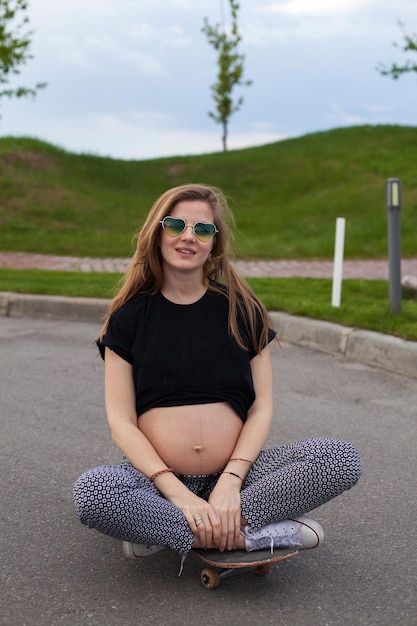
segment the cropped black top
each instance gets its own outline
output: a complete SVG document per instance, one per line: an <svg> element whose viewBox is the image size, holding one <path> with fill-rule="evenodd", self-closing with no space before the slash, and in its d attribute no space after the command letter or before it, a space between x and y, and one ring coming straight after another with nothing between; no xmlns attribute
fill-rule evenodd
<svg viewBox="0 0 417 626"><path fill-rule="evenodd" d="M256 354L250 340L244 320L238 319L239 328L247 351L239 346L228 330L228 299L222 294L209 289L202 298L193 304L181 305L169 301L160 293L153 295L139 295L132 298L111 316L106 334L97 344L103 359L106 346L132 365L136 397L137 416L152 408L221 402L229 402L244 422L255 397L250 365L250 361ZM269 328L268 343L275 337L276 332ZM261 330L260 318L257 332L259 337Z"/></svg>

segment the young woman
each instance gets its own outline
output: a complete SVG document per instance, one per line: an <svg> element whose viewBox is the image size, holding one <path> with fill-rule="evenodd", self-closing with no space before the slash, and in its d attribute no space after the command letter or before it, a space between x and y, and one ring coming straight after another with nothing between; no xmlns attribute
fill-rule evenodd
<svg viewBox="0 0 417 626"><path fill-rule="evenodd" d="M137 247L119 291L112 302L97 345L105 362L105 402L112 438L126 458L121 465L99 467L82 474L73 489L80 522L122 541L125 556L146 556L166 547L177 551L184 557L192 547L252 550L293 546L312 548L324 541L321 525L303 515L355 485L361 474L360 456L350 443L335 439L315 438L263 451L272 422L272 379L269 346L276 334L269 326L267 312L232 266L229 259L229 231L233 219L222 192L204 185L188 184L168 190L154 204L137 238Z"/></svg>

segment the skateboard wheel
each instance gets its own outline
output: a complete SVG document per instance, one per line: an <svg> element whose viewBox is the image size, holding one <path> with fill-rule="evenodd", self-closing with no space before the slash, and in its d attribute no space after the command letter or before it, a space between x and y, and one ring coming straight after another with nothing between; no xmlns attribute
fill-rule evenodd
<svg viewBox="0 0 417 626"><path fill-rule="evenodd" d="M256 575L261 576L263 576L267 574L271 571L272 567L272 564L270 563L264 563L266 564L259 565L256 569Z"/></svg>
<svg viewBox="0 0 417 626"><path fill-rule="evenodd" d="M219 587L220 583L220 576L218 571L210 568L205 568L201 571L200 578L201 584L207 589L211 590Z"/></svg>

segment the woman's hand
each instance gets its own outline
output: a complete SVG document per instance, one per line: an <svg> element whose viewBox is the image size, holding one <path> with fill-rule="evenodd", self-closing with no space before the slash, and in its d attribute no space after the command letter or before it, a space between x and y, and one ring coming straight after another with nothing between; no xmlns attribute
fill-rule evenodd
<svg viewBox="0 0 417 626"><path fill-rule="evenodd" d="M221 526L219 517L214 507L208 502L192 493L188 490L169 497L169 500L182 511L186 518L191 530L195 537L195 547L206 548L210 548L217 547L221 542Z"/></svg>
<svg viewBox="0 0 417 626"><path fill-rule="evenodd" d="M237 542L240 536L241 522L241 513L240 484L239 479L234 476L224 474L221 475L217 484L209 498L209 502L217 514L220 524L220 538L219 542L215 544L220 551L231 550Z"/></svg>

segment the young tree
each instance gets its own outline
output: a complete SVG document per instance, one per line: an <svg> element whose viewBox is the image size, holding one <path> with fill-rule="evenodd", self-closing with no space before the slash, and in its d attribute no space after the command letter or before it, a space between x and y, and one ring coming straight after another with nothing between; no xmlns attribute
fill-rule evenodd
<svg viewBox="0 0 417 626"><path fill-rule="evenodd" d="M401 65L393 63L390 69L380 63L377 69L383 76L390 76L394 79L398 79L402 75L409 72L417 72L417 63L410 60L408 60ZM417 52L417 34L408 35L405 31L403 24L399 21L399 25L403 33L404 41L401 47L398 43L392 44L396 47L400 48L405 52L411 52L409 51Z"/></svg>
<svg viewBox="0 0 417 626"><path fill-rule="evenodd" d="M0 99L3 97L18 97L35 96L38 90L46 86L46 83L39 83L31 88L21 86L15 87L9 87L12 76L20 74L20 66L24 65L29 59L33 58L29 51L31 40L32 32L27 30L29 19L25 13L28 6L27 0L0 0Z"/></svg>
<svg viewBox="0 0 417 626"><path fill-rule="evenodd" d="M218 67L217 82L211 86L215 108L215 112L209 112L209 116L217 123L222 124L222 137L223 151L227 152L228 125L231 115L240 109L244 99L240 97L234 102L232 98L232 92L235 86L249 86L253 81L243 79L244 66L243 68L244 56L237 51L241 38L238 29L237 16L240 4L235 0L228 0L231 13L231 28L228 34L225 24L210 25L207 18L204 19L204 26L202 30L206 35L210 44L218 53Z"/></svg>

